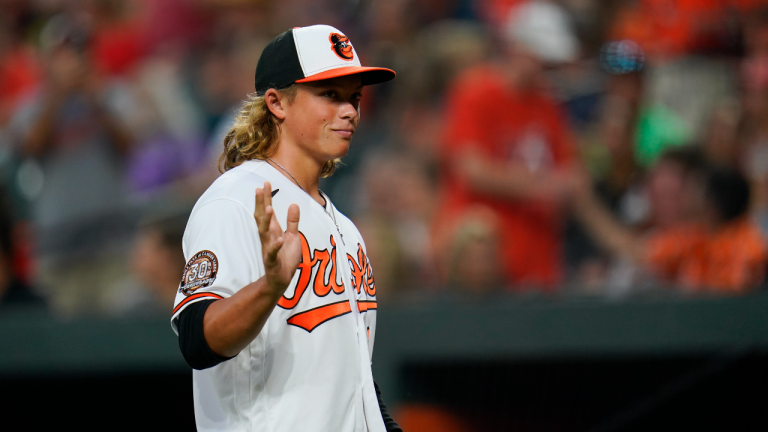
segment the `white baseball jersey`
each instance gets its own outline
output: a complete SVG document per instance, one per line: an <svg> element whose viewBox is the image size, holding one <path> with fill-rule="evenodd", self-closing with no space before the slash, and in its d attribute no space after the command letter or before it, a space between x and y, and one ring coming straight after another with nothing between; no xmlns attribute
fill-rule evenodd
<svg viewBox="0 0 768 432"><path fill-rule="evenodd" d="M285 230L288 206L294 203L300 206L299 230L302 244L302 260L291 283L258 336L235 357L209 369L193 372L195 414L198 431L254 431L289 432L319 431L350 432L384 432L385 428L376 396L370 365L376 326L376 292L372 272L360 234L352 222L336 210L329 199L325 208L267 162L253 160L231 169L216 180L197 202L191 214L183 239L183 251L188 261L176 299L172 321L188 305L197 301L226 298L265 274L257 227L253 215L255 207L255 189L268 180L272 185L275 216Z"/></svg>

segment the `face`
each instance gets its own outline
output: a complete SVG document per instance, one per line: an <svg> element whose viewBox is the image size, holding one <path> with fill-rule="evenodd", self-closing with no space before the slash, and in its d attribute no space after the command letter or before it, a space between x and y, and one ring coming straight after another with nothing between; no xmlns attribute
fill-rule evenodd
<svg viewBox="0 0 768 432"><path fill-rule="evenodd" d="M683 219L683 211L682 200L684 191L685 175L683 168L676 163L661 160L652 171L650 175L649 188L651 204L655 225L662 227L667 227L679 222Z"/></svg>
<svg viewBox="0 0 768 432"><path fill-rule="evenodd" d="M506 48L506 59L509 70L515 76L516 86L520 89L531 89L543 86L545 83L544 74L544 66L540 60L529 50L520 44L510 43Z"/></svg>
<svg viewBox="0 0 768 432"><path fill-rule="evenodd" d="M316 160L323 163L346 155L351 141L359 122L359 107L362 88L360 75L353 75L320 81L300 84L294 99L282 104L285 115L282 130L286 143L292 143Z"/></svg>
<svg viewBox="0 0 768 432"><path fill-rule="evenodd" d="M703 185L700 177L694 173L686 173L685 169L680 164L673 161L661 160L651 173L649 188L652 209L655 224L660 227L668 227L679 223L693 220L701 213L703 206Z"/></svg>
<svg viewBox="0 0 768 432"><path fill-rule="evenodd" d="M164 244L160 233L155 231L145 231L140 233L134 246L132 261L134 272L147 288L156 294L159 299L175 295L179 277L183 267L183 258L176 249L170 249Z"/></svg>

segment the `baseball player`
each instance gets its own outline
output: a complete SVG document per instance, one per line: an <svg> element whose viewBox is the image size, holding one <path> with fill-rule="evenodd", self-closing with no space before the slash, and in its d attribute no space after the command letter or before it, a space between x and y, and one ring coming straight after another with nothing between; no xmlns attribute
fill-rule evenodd
<svg viewBox="0 0 768 432"><path fill-rule="evenodd" d="M318 189L319 179L332 173L339 158L346 154L360 118L359 108L362 86L393 80L395 73L389 69L364 67L347 36L331 26L319 25L288 30L271 41L260 56L255 75L256 92L245 103L225 140L219 168L224 172L199 199L193 209L184 234L183 249L187 262L176 299L171 322L186 360L193 368L194 407L198 431L263 431L282 432L315 431L400 431L399 427L388 415L372 376L370 363L376 331L376 289L363 238L352 222L335 208L327 195Z"/></svg>

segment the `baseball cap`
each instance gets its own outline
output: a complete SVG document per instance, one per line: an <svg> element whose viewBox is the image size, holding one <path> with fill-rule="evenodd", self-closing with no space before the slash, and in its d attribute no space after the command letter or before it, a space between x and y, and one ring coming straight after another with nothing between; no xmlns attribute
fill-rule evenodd
<svg viewBox="0 0 768 432"><path fill-rule="evenodd" d="M506 32L509 40L520 43L541 60L552 63L566 63L576 60L579 54L579 44L578 39L573 31L570 18L564 8L554 3L533 1L518 5L510 11L506 25Z"/></svg>
<svg viewBox="0 0 768 432"><path fill-rule="evenodd" d="M313 26L293 28L280 34L267 44L259 59L255 74L255 88L258 95L263 95L269 88L282 89L294 83L310 82L356 74L361 74L363 85L377 84L392 80L396 75L394 71L386 68L370 67L362 67L358 55L348 38L336 28L326 25L313 25Z"/></svg>

